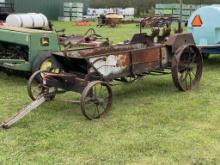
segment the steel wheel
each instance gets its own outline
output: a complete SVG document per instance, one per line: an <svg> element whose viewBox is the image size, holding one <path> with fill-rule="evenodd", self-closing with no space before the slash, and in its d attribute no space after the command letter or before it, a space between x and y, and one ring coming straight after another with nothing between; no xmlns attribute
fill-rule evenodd
<svg viewBox="0 0 220 165"><path fill-rule="evenodd" d="M85 89L84 90L82 94L80 102L81 106L81 110L83 114L88 120L97 119L104 116L111 110L112 104L112 92L111 87L105 82L99 81L96 81L89 83Z"/></svg>
<svg viewBox="0 0 220 165"><path fill-rule="evenodd" d="M27 88L28 94L30 98L34 101L43 95L48 95L51 100L55 98L56 90L56 88L54 87L48 87L42 84L44 83L41 82L39 83L37 78L38 76L43 74L43 72L39 71L36 72L32 75L28 81Z"/></svg>
<svg viewBox="0 0 220 165"><path fill-rule="evenodd" d="M197 87L201 79L203 70L203 60L201 54L199 50L196 46L192 45L184 45L183 47L179 48L173 59L172 64L172 77L175 85L179 90L184 91L189 91Z"/></svg>

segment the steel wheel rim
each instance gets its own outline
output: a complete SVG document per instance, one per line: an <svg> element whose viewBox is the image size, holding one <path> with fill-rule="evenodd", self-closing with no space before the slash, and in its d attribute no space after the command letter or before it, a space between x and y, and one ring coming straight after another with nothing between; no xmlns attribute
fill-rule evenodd
<svg viewBox="0 0 220 165"><path fill-rule="evenodd" d="M44 91L42 84L43 83L38 83L37 81L37 77L40 73L41 75L41 71L38 71L34 73L30 78L28 82L27 88L29 97L33 100L36 100Z"/></svg>
<svg viewBox="0 0 220 165"><path fill-rule="evenodd" d="M108 111L110 111L112 104L112 91L110 87L107 83L97 81L99 82L94 82L89 84L85 89L82 94L81 101L81 108L82 112L86 118L90 120L95 119L97 119L103 117L107 114Z"/></svg>
<svg viewBox="0 0 220 165"><path fill-rule="evenodd" d="M203 67L203 60L201 55L199 51L195 46L191 45L187 45L187 46L182 47L177 53L173 62L172 74L174 82L177 88L182 91L188 91L192 90L197 87L200 81L202 75Z"/></svg>
<svg viewBox="0 0 220 165"><path fill-rule="evenodd" d="M33 101L37 99L44 94L49 94L49 92L51 96L50 96L52 100L55 97L56 89L55 87L46 87L42 82L38 83L37 77L40 75L44 75L44 73L40 71L38 71L34 73L30 78L28 82L27 89L29 97L33 100ZM52 91L54 92L51 92Z"/></svg>

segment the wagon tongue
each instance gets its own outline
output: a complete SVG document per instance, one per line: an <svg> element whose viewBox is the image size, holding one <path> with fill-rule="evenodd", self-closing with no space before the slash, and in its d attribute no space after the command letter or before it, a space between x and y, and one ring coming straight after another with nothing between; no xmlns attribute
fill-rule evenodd
<svg viewBox="0 0 220 165"><path fill-rule="evenodd" d="M41 105L48 100L47 99L45 96L43 96L33 102L31 104L24 108L20 111L14 116L9 119L2 124L0 125L0 129L7 129L9 128L18 121L25 117L27 115L32 111L39 107Z"/></svg>

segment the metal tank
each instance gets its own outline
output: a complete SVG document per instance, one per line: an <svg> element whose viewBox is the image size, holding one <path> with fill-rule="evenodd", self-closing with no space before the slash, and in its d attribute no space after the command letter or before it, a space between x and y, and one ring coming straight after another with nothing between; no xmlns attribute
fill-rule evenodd
<svg viewBox="0 0 220 165"><path fill-rule="evenodd" d="M6 25L9 26L17 27L34 28L47 28L49 23L48 24L48 20L46 16L40 13L29 13L25 14L13 14L9 15L6 19Z"/></svg>
<svg viewBox="0 0 220 165"><path fill-rule="evenodd" d="M210 5L212 6L208 6L202 7L195 11L191 16L188 22L188 31L192 33L197 46L201 47L201 50L203 54L220 54L220 9L220 5Z"/></svg>

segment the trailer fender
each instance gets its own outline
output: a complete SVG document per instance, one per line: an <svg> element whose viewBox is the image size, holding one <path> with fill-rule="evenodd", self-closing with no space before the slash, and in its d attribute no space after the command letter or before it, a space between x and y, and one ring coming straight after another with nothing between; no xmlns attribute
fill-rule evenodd
<svg viewBox="0 0 220 165"><path fill-rule="evenodd" d="M182 34L177 34L170 36L166 43L166 46L171 48L172 53L175 53L181 46L186 45L196 45L192 34L190 33L180 33Z"/></svg>

